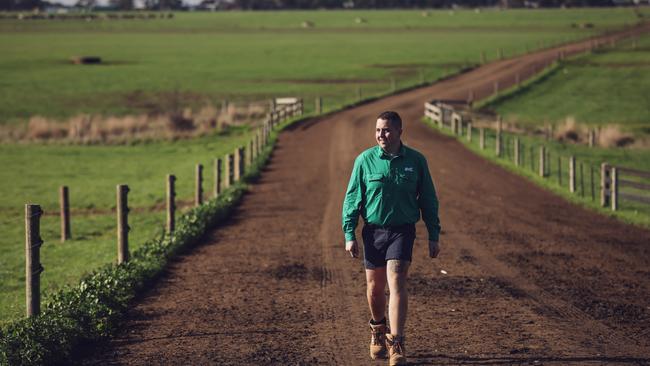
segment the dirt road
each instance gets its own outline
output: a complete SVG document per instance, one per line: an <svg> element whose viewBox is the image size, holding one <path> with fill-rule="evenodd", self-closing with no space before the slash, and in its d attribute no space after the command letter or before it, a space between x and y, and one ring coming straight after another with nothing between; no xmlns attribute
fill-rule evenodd
<svg viewBox="0 0 650 366"><path fill-rule="evenodd" d="M495 63L426 88L405 93L297 125L283 133L266 171L228 223L213 232L205 244L174 262L156 288L144 295L129 313L121 335L95 352L84 364L193 364L374 365L367 357L368 319L362 263L344 253L340 218L343 196L355 156L373 143L375 116L387 108L399 111L405 121L403 140L426 155L441 201L442 253L437 261L426 256L426 229L420 221L410 278L410 305L406 342L410 364L467 364L484 365L507 364L650 364L650 231L635 228L577 207L470 153L454 140L438 134L420 122L424 102L432 98L465 99L471 89L477 99L490 90L496 79L504 86L514 81L513 76L556 57L557 49Z"/></svg>

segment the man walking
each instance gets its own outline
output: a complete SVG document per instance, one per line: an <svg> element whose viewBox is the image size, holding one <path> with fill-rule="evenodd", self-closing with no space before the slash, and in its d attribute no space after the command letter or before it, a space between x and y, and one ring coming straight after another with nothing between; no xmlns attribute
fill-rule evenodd
<svg viewBox="0 0 650 366"><path fill-rule="evenodd" d="M359 214L365 221L362 233L364 248L364 263L366 270L367 296L371 314L370 326L371 330L370 357L374 359L388 357L390 365L405 365L404 331L408 303L406 282L415 236L415 224L421 215L429 233L429 257L436 258L439 252L438 240L440 231L437 197L425 157L417 151L401 143L402 121L397 112L385 111L377 117L375 134L377 145L364 151L356 158L343 205L343 227L346 243L346 249L352 257L358 257L359 250L355 235ZM386 302L385 289L387 283L389 288L389 315L390 329L387 325L385 315Z"/></svg>

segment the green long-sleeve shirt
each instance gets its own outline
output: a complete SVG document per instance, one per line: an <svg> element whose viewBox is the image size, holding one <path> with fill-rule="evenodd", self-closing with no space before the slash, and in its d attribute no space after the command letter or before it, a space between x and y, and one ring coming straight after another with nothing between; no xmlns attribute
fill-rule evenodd
<svg viewBox="0 0 650 366"><path fill-rule="evenodd" d="M364 218L365 222L381 226L409 224L417 222L420 218L420 212L428 230L430 240L438 241L440 230L438 211L439 204L425 157L417 151L402 144L397 155L391 157L378 146L373 147L364 151L356 158L344 201L343 208L343 229L346 241L355 240L355 229L360 215Z"/></svg>

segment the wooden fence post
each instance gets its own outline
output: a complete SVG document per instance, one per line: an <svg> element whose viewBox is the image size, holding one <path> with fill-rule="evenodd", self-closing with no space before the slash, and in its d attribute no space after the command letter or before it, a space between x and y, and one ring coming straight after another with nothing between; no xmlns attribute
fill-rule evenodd
<svg viewBox="0 0 650 366"><path fill-rule="evenodd" d="M580 188L581 196L582 197L586 196L585 195L584 188L584 174L583 163L581 162L579 166L580 184L581 190Z"/></svg>
<svg viewBox="0 0 650 366"><path fill-rule="evenodd" d="M169 174L166 178L166 205L167 217L166 226L167 232L171 234L175 228L175 209L176 211L175 198L176 194L175 189L175 184L176 176Z"/></svg>
<svg viewBox="0 0 650 366"><path fill-rule="evenodd" d="M236 148L233 155L234 159L233 180L235 182L239 181L241 177L240 173L241 169L242 161L240 153L240 148Z"/></svg>
<svg viewBox="0 0 650 366"><path fill-rule="evenodd" d="M575 156L570 156L569 161L569 189L571 193L575 193L576 189L576 175Z"/></svg>
<svg viewBox="0 0 650 366"><path fill-rule="evenodd" d="M245 159L245 149L244 147L240 147L239 149L238 147L239 159L240 162L239 167L239 175L238 180L243 179L246 170Z"/></svg>
<svg viewBox="0 0 650 366"><path fill-rule="evenodd" d="M594 130L593 128L589 130L588 141L589 147L594 147L595 145L595 137L596 133L595 132L595 128Z"/></svg>
<svg viewBox="0 0 650 366"><path fill-rule="evenodd" d="M322 112L322 97L318 96L315 100L315 106L316 114L320 115Z"/></svg>
<svg viewBox="0 0 650 366"><path fill-rule="evenodd" d="M612 165L611 170L611 209L615 212L618 208L618 171L616 167Z"/></svg>
<svg viewBox="0 0 650 366"><path fill-rule="evenodd" d="M514 162L516 166L519 166L520 164L520 141L518 137L517 136L514 140Z"/></svg>
<svg viewBox="0 0 650 366"><path fill-rule="evenodd" d="M483 127L479 128L479 145L481 150L484 150L485 148L485 131Z"/></svg>
<svg viewBox="0 0 650 366"><path fill-rule="evenodd" d="M546 162L546 155L545 146L541 145L539 151L539 173L540 177L546 177L546 168L545 170Z"/></svg>
<svg viewBox="0 0 650 366"><path fill-rule="evenodd" d="M610 203L610 171L608 163L601 163L601 181L600 185L601 191L601 207L607 207Z"/></svg>
<svg viewBox="0 0 650 366"><path fill-rule="evenodd" d="M130 229L128 225L128 211L129 213L127 196L130 188L126 185L117 185L117 217L118 223L117 227L118 247L118 265L127 262L129 258L128 241L128 233Z"/></svg>
<svg viewBox="0 0 650 366"><path fill-rule="evenodd" d="M39 205L29 204L25 204L25 229L26 247L25 245L26 255L26 316L31 317L40 314L40 274L44 270L40 262L40 248L43 242L40 236L40 218L43 212Z"/></svg>
<svg viewBox="0 0 650 366"><path fill-rule="evenodd" d="M195 168L195 205L196 207L200 206L203 202L203 189L202 185L203 181L203 168L202 164L197 164Z"/></svg>
<svg viewBox="0 0 650 366"><path fill-rule="evenodd" d="M69 203L69 190L67 186L60 186L60 208L61 230L61 242L65 242L67 240L71 238L70 218Z"/></svg>
<svg viewBox="0 0 650 366"><path fill-rule="evenodd" d="M232 154L226 154L224 158L224 182L223 187L224 189L229 187L232 185L233 169L233 159L234 161Z"/></svg>
<svg viewBox="0 0 650 366"><path fill-rule="evenodd" d="M472 124L473 123L469 122L467 124L467 141L471 143L472 141Z"/></svg>
<svg viewBox="0 0 650 366"><path fill-rule="evenodd" d="M214 183L213 194L214 198L217 198L221 192L222 170L222 160L218 158L214 160Z"/></svg>

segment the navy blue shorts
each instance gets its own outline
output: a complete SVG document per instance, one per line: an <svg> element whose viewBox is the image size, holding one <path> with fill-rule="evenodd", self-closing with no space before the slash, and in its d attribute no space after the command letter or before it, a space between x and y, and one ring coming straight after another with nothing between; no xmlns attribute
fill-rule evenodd
<svg viewBox="0 0 650 366"><path fill-rule="evenodd" d="M363 226L362 234L364 246L364 262L365 268L370 269L385 267L387 264L387 260L402 260L411 261L413 245L415 240L415 224L407 224L398 226L384 227L368 224Z"/></svg>

